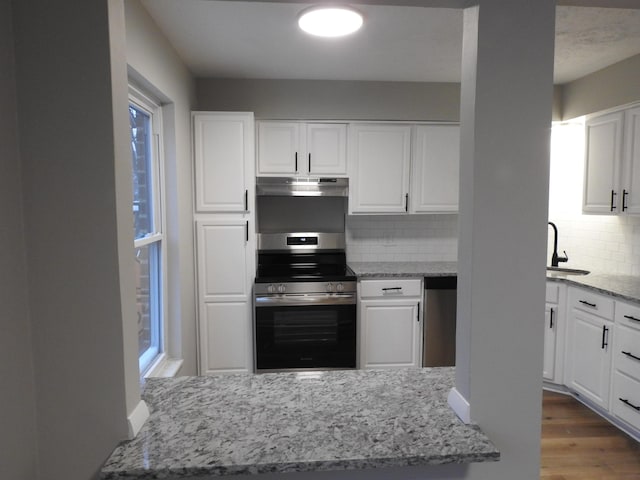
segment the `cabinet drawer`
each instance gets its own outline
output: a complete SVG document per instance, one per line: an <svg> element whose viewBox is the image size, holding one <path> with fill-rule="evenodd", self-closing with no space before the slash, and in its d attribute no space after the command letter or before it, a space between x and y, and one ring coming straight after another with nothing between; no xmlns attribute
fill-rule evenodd
<svg viewBox="0 0 640 480"><path fill-rule="evenodd" d="M552 282L546 282L546 303L558 303L559 299L559 284Z"/></svg>
<svg viewBox="0 0 640 480"><path fill-rule="evenodd" d="M422 279L390 278L376 280L365 280L361 281L361 287L360 294L362 298L381 297L416 297L422 295Z"/></svg>
<svg viewBox="0 0 640 480"><path fill-rule="evenodd" d="M630 328L625 325L615 325L615 347L614 368L640 381L640 330Z"/></svg>
<svg viewBox="0 0 640 480"><path fill-rule="evenodd" d="M640 306L617 301L616 304L615 320L617 324L625 325L640 330Z"/></svg>
<svg viewBox="0 0 640 480"><path fill-rule="evenodd" d="M617 371L615 371L613 380L614 386L613 386L612 409L613 414L631 425L636 429L640 429L640 381L635 380Z"/></svg>
<svg viewBox="0 0 640 480"><path fill-rule="evenodd" d="M572 307L580 310L594 314L609 320L613 320L614 316L614 302L612 298L607 297L589 292L584 290L579 290L577 289L573 291L572 300Z"/></svg>

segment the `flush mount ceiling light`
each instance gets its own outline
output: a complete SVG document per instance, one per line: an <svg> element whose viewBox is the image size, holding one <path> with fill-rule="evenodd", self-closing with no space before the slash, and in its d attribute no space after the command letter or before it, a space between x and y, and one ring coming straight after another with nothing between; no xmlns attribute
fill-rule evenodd
<svg viewBox="0 0 640 480"><path fill-rule="evenodd" d="M350 34L360 29L363 23L363 18L361 14L352 8L340 6L316 6L302 11L298 18L298 25L304 31L312 35L326 37L338 37Z"/></svg>

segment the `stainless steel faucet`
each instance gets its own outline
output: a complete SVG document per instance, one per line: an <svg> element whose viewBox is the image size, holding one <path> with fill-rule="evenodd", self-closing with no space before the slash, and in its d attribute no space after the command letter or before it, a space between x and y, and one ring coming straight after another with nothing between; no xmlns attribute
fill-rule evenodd
<svg viewBox="0 0 640 480"><path fill-rule="evenodd" d="M554 247L551 262L551 267L558 267L559 262L568 262L568 257L566 251L564 251L564 256L559 256L557 251L558 245L558 230L556 225L552 221L547 223L552 226L554 231Z"/></svg>

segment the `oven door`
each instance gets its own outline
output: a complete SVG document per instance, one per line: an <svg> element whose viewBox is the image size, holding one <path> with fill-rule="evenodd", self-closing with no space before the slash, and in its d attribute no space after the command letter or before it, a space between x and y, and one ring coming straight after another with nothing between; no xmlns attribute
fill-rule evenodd
<svg viewBox="0 0 640 480"><path fill-rule="evenodd" d="M302 369L347 369L356 367L356 301L355 294L346 294L310 295L255 295L255 323L256 371L264 371Z"/></svg>

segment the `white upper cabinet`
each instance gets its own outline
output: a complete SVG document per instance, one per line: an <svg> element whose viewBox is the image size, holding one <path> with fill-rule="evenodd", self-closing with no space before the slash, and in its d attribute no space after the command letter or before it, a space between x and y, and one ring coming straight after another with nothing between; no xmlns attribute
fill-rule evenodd
<svg viewBox="0 0 640 480"><path fill-rule="evenodd" d="M306 132L307 174L312 175L347 176L347 128L345 124L334 124L308 123L306 126Z"/></svg>
<svg viewBox="0 0 640 480"><path fill-rule="evenodd" d="M619 179L622 154L622 143L623 113L617 112L588 118L585 125L585 176L583 206L583 211L591 213L602 213L609 214L618 212Z"/></svg>
<svg viewBox="0 0 640 480"><path fill-rule="evenodd" d="M194 137L195 197L196 211L206 213L245 212L249 209L250 201L249 197L253 195L254 121L252 113L208 112L195 112L193 116Z"/></svg>
<svg viewBox="0 0 640 480"><path fill-rule="evenodd" d="M458 125L417 125L414 133L411 178L410 213L454 213L458 212L460 147L460 129Z"/></svg>
<svg viewBox="0 0 640 480"><path fill-rule="evenodd" d="M346 124L334 123L317 123L260 121L258 125L258 165L257 170L259 176L270 176L301 175L343 177L347 175L346 156Z"/></svg>
<svg viewBox="0 0 640 480"><path fill-rule="evenodd" d="M403 213L408 211L409 180L411 144L411 125L375 124L350 124L348 148L349 154L350 186L349 213Z"/></svg>
<svg viewBox="0 0 640 480"><path fill-rule="evenodd" d="M287 175L299 173L299 153L298 153L300 133L298 123L284 122L258 122L258 162L257 175Z"/></svg>
<svg viewBox="0 0 640 480"><path fill-rule="evenodd" d="M621 203L621 211L633 214L640 214L640 107L636 107L625 111L625 130L624 137L625 137L622 185L623 189Z"/></svg>

